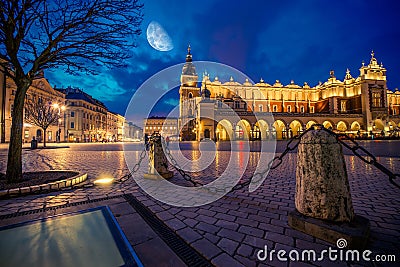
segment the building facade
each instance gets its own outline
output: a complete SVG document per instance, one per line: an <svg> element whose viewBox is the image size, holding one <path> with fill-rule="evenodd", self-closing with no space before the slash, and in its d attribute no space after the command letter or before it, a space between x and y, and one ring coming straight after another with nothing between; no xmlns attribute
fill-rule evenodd
<svg viewBox="0 0 400 267"><path fill-rule="evenodd" d="M353 77L348 69L342 81L335 76L334 71L330 71L329 78L324 82L312 87L305 83L301 86L292 82L286 86L277 80L271 85L261 79L256 85L247 80L243 83L238 83L232 76L229 81L222 83L216 76L212 81L209 75L203 75L202 82L198 85L198 78L189 47L185 65L182 70L180 92L180 108L179 127L181 140L200 140L204 138L209 138L215 140L245 139L256 140L273 138L286 139L299 134L312 125L318 123L337 132L342 132L356 136L389 136L398 135L400 124L400 93L396 88L395 92L388 90L386 83L386 69L377 60L373 51L368 65L362 64L357 77Z"/></svg>
<svg viewBox="0 0 400 267"><path fill-rule="evenodd" d="M144 120L144 135L151 135L155 132L159 132L162 136L166 138L167 136L172 140L177 140L178 138L178 119L174 117L162 117L154 116L148 118Z"/></svg>
<svg viewBox="0 0 400 267"><path fill-rule="evenodd" d="M124 131L124 135L125 141L135 141L142 140L143 138L143 129L140 127L131 122L126 122L125 124Z"/></svg>
<svg viewBox="0 0 400 267"><path fill-rule="evenodd" d="M9 142L12 122L14 100L16 91L16 86L14 82L10 77L6 77L2 71L0 71L0 85L1 91L0 95L1 111L0 117L1 121L0 139L1 143ZM57 90L55 91L41 72L36 76L28 90L25 100L25 105L27 105L27 101L33 100L42 102L45 105L52 106L56 105L61 106L65 106L65 95ZM27 110L25 107L24 114L24 120L22 132L23 134L22 138L24 142L30 142L34 136L39 142L44 142L44 134L43 129L33 124L27 122ZM62 126L62 120L60 119L49 126L46 130L46 142L57 142L64 134L64 129ZM63 112L60 109L59 112Z"/></svg>
<svg viewBox="0 0 400 267"><path fill-rule="evenodd" d="M125 118L121 115L116 113L110 112L102 102L85 93L80 89L71 88L63 89L56 89L52 87L44 76L42 71L37 76L28 90L25 103L31 99L38 99L49 105L59 108L59 120L48 127L46 131L46 142L83 142L106 141L122 141L124 138L124 128ZM9 142L12 122L12 117L14 98L16 90L16 86L12 79L5 76L4 72L0 71L0 130L0 139L1 143ZM31 141L34 136L39 142L43 142L44 135L43 130L39 127L29 123L25 112L24 116L23 133L23 142Z"/></svg>
<svg viewBox="0 0 400 267"><path fill-rule="evenodd" d="M105 105L100 101L94 98L80 89L74 88L67 88L65 89L59 89L59 91L64 93L66 98L66 104L67 108L64 115L65 126L65 139L69 142L94 142L123 141L123 130L125 118L122 115L109 111Z"/></svg>
<svg viewBox="0 0 400 267"><path fill-rule="evenodd" d="M107 113L107 133L106 140L109 142L123 141L124 137L125 117L119 114L109 111Z"/></svg>

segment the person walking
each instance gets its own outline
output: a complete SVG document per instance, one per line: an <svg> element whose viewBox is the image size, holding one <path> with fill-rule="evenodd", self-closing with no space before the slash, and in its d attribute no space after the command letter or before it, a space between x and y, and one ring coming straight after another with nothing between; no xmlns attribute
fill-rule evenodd
<svg viewBox="0 0 400 267"><path fill-rule="evenodd" d="M166 140L166 144L168 148L170 140L169 136L168 135L165 140Z"/></svg>

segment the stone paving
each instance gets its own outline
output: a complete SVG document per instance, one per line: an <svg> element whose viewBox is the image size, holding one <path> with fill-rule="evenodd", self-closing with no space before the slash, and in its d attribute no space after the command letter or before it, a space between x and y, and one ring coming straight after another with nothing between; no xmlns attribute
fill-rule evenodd
<svg viewBox="0 0 400 267"><path fill-rule="evenodd" d="M334 246L290 228L287 224L289 212L294 209L294 201L296 154L290 153L280 167L270 172L260 188L251 193L246 189L235 191L213 203L193 208L181 208L168 205L155 200L142 191L132 179L122 184L115 184L111 186L100 186L0 200L0 215L88 200L131 193L151 210L183 239L216 266L377 266L391 266L387 263L382 264L362 262L325 261L319 262L281 262L275 257L274 261L257 261L257 252L266 245L271 249L288 251L295 249L301 253L302 250L315 249L317 253ZM374 254L394 254L399 263L400 257L400 191L388 182L388 178L373 167L352 156L345 156L355 212L369 219L371 223L371 235L367 248ZM127 173L123 151L103 151L96 149L85 149L61 148L48 150L23 150L23 161L24 171L56 169L68 169L88 172L89 180L108 175L118 178ZM400 170L400 157L378 157L377 160L393 171ZM211 177L221 172L212 167L196 175L197 179ZM221 151L217 154L219 166L225 166L229 158L229 151ZM5 172L7 150L0 148L0 172ZM245 177L250 177L254 167L251 162L258 160L257 152L251 152L250 166L246 170ZM135 175L142 176L147 170L147 158ZM167 263L159 264L149 262L148 266L174 266ZM126 222L122 228L125 233L132 230ZM179 182L183 180L176 172L173 181ZM146 258L146 250L142 249L138 256ZM194 156L191 151L183 151L189 158ZM133 157L138 159L140 152L132 152ZM8 221L2 221L1 225L8 224ZM132 244L135 250L139 244Z"/></svg>

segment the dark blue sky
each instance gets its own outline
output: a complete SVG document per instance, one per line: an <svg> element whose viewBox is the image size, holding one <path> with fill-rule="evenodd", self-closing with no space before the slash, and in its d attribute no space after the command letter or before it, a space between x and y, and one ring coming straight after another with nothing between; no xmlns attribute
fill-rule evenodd
<svg viewBox="0 0 400 267"><path fill-rule="evenodd" d="M399 4L395 1L380 1L358 0L336 1L313 0L297 1L244 1L212 0L194 1L172 0L166 1L144 0L144 20L142 24L142 35L137 39L138 47L132 51L133 57L129 60L127 69L105 70L98 76L69 76L59 71L49 72L46 75L52 84L58 87L73 86L79 87L105 103L110 110L123 114L135 90L147 79L160 70L175 64L184 62L188 43L190 43L194 60L215 61L229 65L243 72L257 82L262 77L266 82L271 83L278 79L284 84L288 84L292 79L300 86L306 81L312 86L329 78L329 72L332 68L339 79L343 79L347 67L355 78L359 73L359 68L363 60L368 64L372 48L378 61L383 63L387 70L388 86L390 90L400 86L400 32L398 16ZM146 38L146 28L151 21L157 21L171 37L175 49L167 52L160 52L151 47ZM162 101L164 110L171 109L176 101Z"/></svg>

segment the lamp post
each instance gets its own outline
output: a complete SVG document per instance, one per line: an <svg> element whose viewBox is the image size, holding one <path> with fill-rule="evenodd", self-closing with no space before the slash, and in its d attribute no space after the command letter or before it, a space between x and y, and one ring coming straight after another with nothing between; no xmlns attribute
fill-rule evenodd
<svg viewBox="0 0 400 267"><path fill-rule="evenodd" d="M61 130L60 126L61 120L60 115L61 117L61 111L65 111L66 107L63 105L60 106L58 103L54 103L56 104L53 104L53 107L57 109L58 109L58 134L56 135L57 137L57 141L59 144L61 137Z"/></svg>

